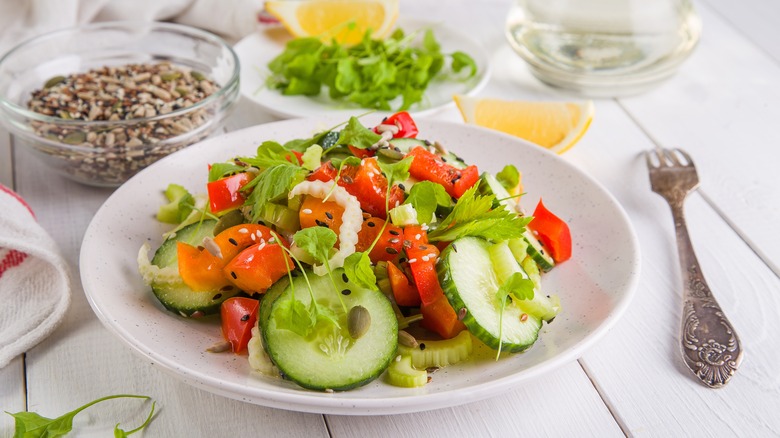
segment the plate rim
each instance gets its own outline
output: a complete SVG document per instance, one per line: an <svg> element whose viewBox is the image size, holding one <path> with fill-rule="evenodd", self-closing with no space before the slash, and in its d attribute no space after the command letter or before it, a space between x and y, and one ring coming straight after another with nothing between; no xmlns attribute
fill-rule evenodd
<svg viewBox="0 0 780 438"><path fill-rule="evenodd" d="M369 398L349 397L350 391L338 393L338 398L315 392L290 393L252 386L252 394L239 393L243 387L236 383L220 381L217 377L191 374L179 366L172 360L153 351L147 351L138 339L130 339L111 319L103 310L90 289L97 288L93 283L94 279L84 267L101 215L137 181L142 181L151 168L164 166L196 148L205 149L212 143L218 143L256 131L260 132L273 129L283 124L311 126L342 119L338 117L326 116L310 118L298 118L256 125L207 139L163 159L140 172L116 190L98 209L89 224L84 235L79 256L79 270L83 288L90 306L105 327L144 358L152 360L152 365L190 385L226 397L264 406L302 412L345 415L378 415L410 413L455 406L484 399L502 394L516 388L522 383L554 370L582 356L586 350L605 335L622 317L635 296L640 278L641 262L641 253L638 236L625 210L613 195L597 180L572 163L551 152L525 140L479 126L434 119L425 119L422 124L471 129L484 135L500 136L523 147L540 148L536 151L548 155L571 171L578 173L600 191L617 211L628 232L632 272L628 273L628 282L623 287L624 292L611 311L592 332L562 352L518 372L465 388L456 388L439 392L423 394L410 393L410 397L386 398ZM459 400L452 395L466 390L468 394L467 400ZM403 402L387 404L388 400Z"/></svg>

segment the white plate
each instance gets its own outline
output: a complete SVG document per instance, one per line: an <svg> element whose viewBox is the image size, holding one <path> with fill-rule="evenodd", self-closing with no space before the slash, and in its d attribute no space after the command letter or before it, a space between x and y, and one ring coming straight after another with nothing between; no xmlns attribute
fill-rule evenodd
<svg viewBox="0 0 780 438"><path fill-rule="evenodd" d="M199 143L151 165L115 191L96 214L85 235L80 258L82 283L90 304L103 323L152 364L187 383L224 396L272 407L311 412L356 415L404 413L452 406L493 396L575 359L608 330L628 306L639 276L639 251L637 238L623 209L603 187L571 164L539 147L500 133L467 125L420 119L418 125L424 138L438 141L481 169L496 172L506 163L514 163L521 169L527 194L523 199L523 206L532 211L540 196L544 195L545 205L569 223L574 241L573 258L546 274L543 280L545 291L559 295L564 309L551 325L544 325L538 342L525 353L494 360L492 354L483 354L472 360L436 371L430 384L418 389L397 388L384 383L382 378L356 390L339 393L320 393L303 389L290 382L251 373L246 358L228 353L212 354L204 350L221 339L218 321L185 319L163 309L137 272L136 256L141 245L148 241L156 248L166 227L153 218L163 199L162 192L171 181L181 184L194 193L204 193L208 163L225 161L235 155L251 155L262 141L272 139L281 141L308 136L318 126L334 126L341 119L284 121L252 127ZM368 125L379 121L378 114L364 120Z"/></svg>
<svg viewBox="0 0 780 438"><path fill-rule="evenodd" d="M313 97L299 96L284 96L276 90L268 89L265 85L265 80L270 73L266 66L274 58L284 50L285 45L291 38L283 28L272 27L259 30L238 42L234 47L241 63L240 89L243 96L263 109L283 118L302 117L316 117L326 112L336 115L345 119L349 116L365 113L367 109L354 107L346 107L347 103L333 101L328 96L325 87L320 96ZM417 29L431 26L444 54L459 50L469 54L479 66L477 75L465 82L445 81L432 81L421 102L412 106L409 112L417 116L433 113L453 105L453 94L473 95L483 88L489 78L489 62L486 51L477 43L464 34L437 22L406 19L399 19L398 26L408 34Z"/></svg>

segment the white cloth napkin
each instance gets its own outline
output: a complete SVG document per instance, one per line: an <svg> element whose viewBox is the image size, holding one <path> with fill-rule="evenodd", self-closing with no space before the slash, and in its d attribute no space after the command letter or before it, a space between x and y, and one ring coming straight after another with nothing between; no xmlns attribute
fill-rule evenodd
<svg viewBox="0 0 780 438"><path fill-rule="evenodd" d="M56 243L37 222L31 209L19 196L4 186L0 184L0 368L4 367L15 357L29 350L52 332L62 319L70 303L71 294L69 269L60 254Z"/></svg>

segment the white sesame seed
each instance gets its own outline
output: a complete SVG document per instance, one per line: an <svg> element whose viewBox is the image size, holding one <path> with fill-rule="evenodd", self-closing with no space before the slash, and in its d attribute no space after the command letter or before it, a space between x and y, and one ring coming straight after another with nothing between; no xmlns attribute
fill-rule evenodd
<svg viewBox="0 0 780 438"><path fill-rule="evenodd" d="M429 260L429 256L427 255L423 256L422 255L422 259L424 262L428 262Z"/></svg>
<svg viewBox="0 0 780 438"><path fill-rule="evenodd" d="M409 263L413 263L417 262L417 259L415 258L411 258L413 259L409 259L408 262Z"/></svg>
<svg viewBox="0 0 780 438"><path fill-rule="evenodd" d="M375 176L374 172L369 171L368 173L367 171L367 176L371 178L373 178Z"/></svg>
<svg viewBox="0 0 780 438"><path fill-rule="evenodd" d="M429 228L427 224L423 224L421 227L422 230L428 230Z"/></svg>
<svg viewBox="0 0 780 438"><path fill-rule="evenodd" d="M252 241L256 241L256 237L255 234L251 234L250 237Z"/></svg>
<svg viewBox="0 0 780 438"><path fill-rule="evenodd" d="M419 233L415 235L415 240L420 240L421 238L421 234Z"/></svg>
<svg viewBox="0 0 780 438"><path fill-rule="evenodd" d="M310 209L302 209L301 212L305 214L312 214L312 210Z"/></svg>
<svg viewBox="0 0 780 438"><path fill-rule="evenodd" d="M248 233L250 231L246 228L240 228L238 231L239 233L244 234Z"/></svg>

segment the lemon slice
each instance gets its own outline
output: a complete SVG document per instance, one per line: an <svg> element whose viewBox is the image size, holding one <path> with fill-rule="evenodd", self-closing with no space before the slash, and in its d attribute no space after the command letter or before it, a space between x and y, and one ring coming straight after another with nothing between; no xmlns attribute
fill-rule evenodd
<svg viewBox="0 0 780 438"><path fill-rule="evenodd" d="M367 29L371 27L373 38L378 39L388 36L393 28L398 16L398 0L318 0L298 1L273 0L265 2L266 10L278 19L294 37L316 36L326 40L334 38L339 42L345 44L355 44L359 42Z"/></svg>
<svg viewBox="0 0 780 438"><path fill-rule="evenodd" d="M593 118L594 108L592 101L574 102L547 102L513 101L455 95L454 99L465 121L474 124L504 132L530 141L560 154L572 147L586 132Z"/></svg>

